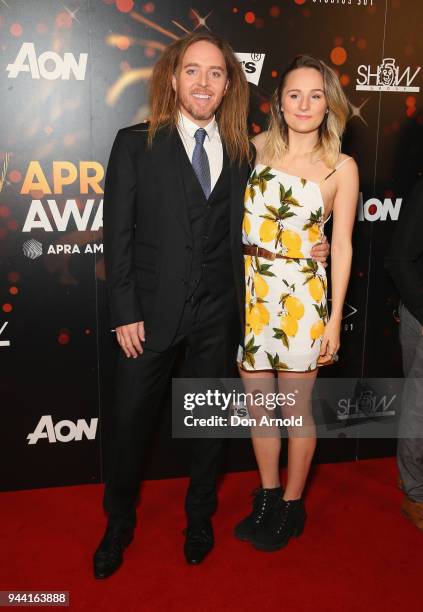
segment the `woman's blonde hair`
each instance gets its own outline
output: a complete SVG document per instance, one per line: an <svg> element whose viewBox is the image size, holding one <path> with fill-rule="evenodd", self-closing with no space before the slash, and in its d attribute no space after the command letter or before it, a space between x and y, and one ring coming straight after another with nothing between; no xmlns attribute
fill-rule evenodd
<svg viewBox="0 0 423 612"><path fill-rule="evenodd" d="M288 75L293 71L300 68L312 68L318 71L323 77L325 95L328 105L328 110L319 128L319 138L314 151L320 153L324 162L331 168L335 167L341 151L341 140L349 114L349 103L336 74L331 68L322 61L308 55L301 55L296 57L281 77L280 81L272 97L271 102L270 120L266 139L260 155L265 161L270 162L275 159L283 157L288 150L289 145L288 138L288 127L281 110L281 99Z"/></svg>
<svg viewBox="0 0 423 612"><path fill-rule="evenodd" d="M241 163L249 158L249 143L247 127L247 122L249 99L249 89L243 70L232 49L226 41L213 33L193 33L169 45L154 67L150 87L150 107L151 113L148 138L150 147L158 128L167 125L176 128L179 106L177 97L172 87L172 78L179 68L184 54L192 44L202 41L208 42L216 46L223 53L229 83L225 94L219 107L216 112L216 118L219 128L219 132L231 161L237 160Z"/></svg>

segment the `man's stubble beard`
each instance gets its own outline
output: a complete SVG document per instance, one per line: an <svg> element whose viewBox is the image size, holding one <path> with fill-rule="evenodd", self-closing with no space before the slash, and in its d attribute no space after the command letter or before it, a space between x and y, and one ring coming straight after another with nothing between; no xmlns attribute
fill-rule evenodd
<svg viewBox="0 0 423 612"><path fill-rule="evenodd" d="M183 109L189 113L192 118L198 121L207 121L212 119L220 106L224 97L220 100L218 104L214 104L210 109L199 114L191 104L190 101L185 99L178 96L177 101L179 109Z"/></svg>

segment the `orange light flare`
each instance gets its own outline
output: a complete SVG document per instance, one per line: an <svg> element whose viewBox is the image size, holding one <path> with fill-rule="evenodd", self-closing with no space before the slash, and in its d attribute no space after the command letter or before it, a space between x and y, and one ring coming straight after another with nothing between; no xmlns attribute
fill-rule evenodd
<svg viewBox="0 0 423 612"><path fill-rule="evenodd" d="M152 67L143 67L145 68L131 69L123 73L109 89L106 96L106 103L110 106L114 106L120 97L126 89L136 82L148 80L151 76L152 72Z"/></svg>
<svg viewBox="0 0 423 612"><path fill-rule="evenodd" d="M147 3L143 5L142 9L145 13L150 14L152 14L155 10L155 6L153 2L147 2Z"/></svg>
<svg viewBox="0 0 423 612"><path fill-rule="evenodd" d="M9 174L8 176L9 180L13 183L18 183L22 180L22 176L19 170L12 170Z"/></svg>
<svg viewBox="0 0 423 612"><path fill-rule="evenodd" d="M275 5L270 8L269 13L271 17L276 18L280 16L281 11L279 6L278 6Z"/></svg>
<svg viewBox="0 0 423 612"><path fill-rule="evenodd" d="M9 282L15 284L19 282L20 280L20 274L17 272L13 271L8 274L8 278L7 276Z"/></svg>
<svg viewBox="0 0 423 612"><path fill-rule="evenodd" d="M255 22L256 18L256 17L254 13L255 12L249 11L245 13L244 18L245 22L249 24L253 24Z"/></svg>
<svg viewBox="0 0 423 612"><path fill-rule="evenodd" d="M59 344L64 345L68 344L70 342L70 338L69 331L64 329L65 330L60 330L59 334L57 339Z"/></svg>
<svg viewBox="0 0 423 612"><path fill-rule="evenodd" d="M71 16L69 12L64 11L59 13L56 17L55 21L56 25L59 29L68 29L72 28L72 23L73 21Z"/></svg>
<svg viewBox="0 0 423 612"><path fill-rule="evenodd" d="M9 293L12 295L17 295L19 293L19 289L15 286L11 286L9 289Z"/></svg>
<svg viewBox="0 0 423 612"><path fill-rule="evenodd" d="M125 13L129 13L133 9L134 5L134 1L132 0L116 0L116 8L121 12Z"/></svg>
<svg viewBox="0 0 423 612"><path fill-rule="evenodd" d="M416 100L415 96L408 96L405 101L406 105L406 113L407 117L411 118L416 112L417 111L416 104Z"/></svg>
<svg viewBox="0 0 423 612"><path fill-rule="evenodd" d="M13 309L12 305L9 303L4 303L2 306L2 308L3 312L8 313L10 313Z"/></svg>
<svg viewBox="0 0 423 612"><path fill-rule="evenodd" d="M164 51L166 49L166 45L157 41L149 39L145 40L132 37L119 35L115 34L110 34L106 39L106 44L112 47L118 48L122 50L126 50L128 48L136 45L160 51Z"/></svg>
<svg viewBox="0 0 423 612"><path fill-rule="evenodd" d="M13 36L18 37L19 37L23 34L23 30L22 26L18 23L13 23L10 27L10 32Z"/></svg>
<svg viewBox="0 0 423 612"><path fill-rule="evenodd" d="M330 58L331 60L334 65L339 66L345 63L347 59L348 56L346 51L343 47L339 46L336 47L331 50Z"/></svg>
<svg viewBox="0 0 423 612"><path fill-rule="evenodd" d="M135 11L133 11L129 14L131 18L138 22L148 26L157 31L174 40L179 40L179 37L170 31L162 27L158 24Z"/></svg>

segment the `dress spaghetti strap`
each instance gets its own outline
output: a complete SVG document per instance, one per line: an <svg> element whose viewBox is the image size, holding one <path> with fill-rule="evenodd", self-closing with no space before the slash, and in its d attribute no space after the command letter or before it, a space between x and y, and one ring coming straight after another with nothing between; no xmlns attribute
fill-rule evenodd
<svg viewBox="0 0 423 612"><path fill-rule="evenodd" d="M319 185L321 184L328 179L339 169L347 162L353 158L350 157L348 157L345 159L339 164L324 178L320 181Z"/></svg>

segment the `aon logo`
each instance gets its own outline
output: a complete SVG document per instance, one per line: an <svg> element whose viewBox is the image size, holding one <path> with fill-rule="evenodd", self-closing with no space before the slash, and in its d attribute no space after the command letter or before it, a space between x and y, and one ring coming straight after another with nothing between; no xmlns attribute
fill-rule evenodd
<svg viewBox="0 0 423 612"><path fill-rule="evenodd" d="M75 423L69 420L62 420L53 426L52 415L44 415L40 420L34 431L27 436L28 444L36 444L41 439L48 438L49 443L62 442L78 441L82 440L83 434L89 440L94 440L96 436L98 418L91 418L89 425L85 419L80 419Z"/></svg>
<svg viewBox="0 0 423 612"><path fill-rule="evenodd" d="M49 80L57 80L55 79L69 80L72 72L76 80L84 80L86 71L88 55L87 53L81 53L78 62L72 53L66 52L63 58L55 52L51 51L44 52L37 59L34 44L25 42L22 46L14 62L8 65L6 69L9 74L7 78L16 78L20 72L30 72L33 79L38 79L43 78Z"/></svg>

